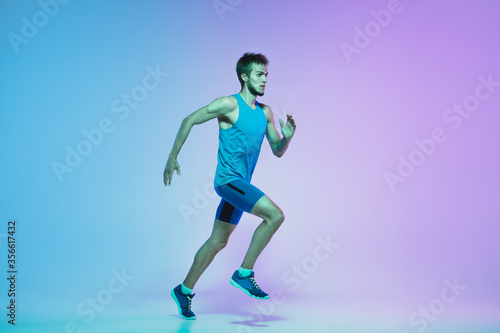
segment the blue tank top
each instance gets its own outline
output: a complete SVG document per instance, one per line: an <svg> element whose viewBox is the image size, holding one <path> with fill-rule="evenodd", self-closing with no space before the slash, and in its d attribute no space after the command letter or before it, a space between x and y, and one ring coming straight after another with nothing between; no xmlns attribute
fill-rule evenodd
<svg viewBox="0 0 500 333"><path fill-rule="evenodd" d="M250 182L253 173L260 153L262 143L266 132L267 120L260 104L256 101L256 109L254 110L248 106L239 93L234 95L238 101L239 111L238 119L233 126L227 129L219 130L219 138L218 161L214 182L214 188L223 185L237 179L241 179Z"/></svg>

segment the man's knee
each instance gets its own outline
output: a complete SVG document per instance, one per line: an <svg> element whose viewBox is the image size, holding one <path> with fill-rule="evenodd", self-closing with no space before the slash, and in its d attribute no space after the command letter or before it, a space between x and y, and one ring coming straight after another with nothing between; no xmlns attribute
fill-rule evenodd
<svg viewBox="0 0 500 333"><path fill-rule="evenodd" d="M217 252L221 250L227 245L228 241L227 239L223 240L225 239L210 238L210 245L213 250L217 251Z"/></svg>
<svg viewBox="0 0 500 333"><path fill-rule="evenodd" d="M275 207L275 208L272 214L269 222L273 223L279 226L280 225L284 222L285 217L283 212L279 207Z"/></svg>
<svg viewBox="0 0 500 333"><path fill-rule="evenodd" d="M279 226L285 219L283 211L273 202L266 196L261 198L254 207L251 212L254 215L258 216L264 220L265 222Z"/></svg>

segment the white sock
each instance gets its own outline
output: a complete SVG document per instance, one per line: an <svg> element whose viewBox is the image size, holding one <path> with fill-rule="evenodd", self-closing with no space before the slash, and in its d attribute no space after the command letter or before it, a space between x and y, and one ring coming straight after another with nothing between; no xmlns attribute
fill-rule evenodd
<svg viewBox="0 0 500 333"><path fill-rule="evenodd" d="M184 294L190 294L188 295L192 294L192 289L187 288L184 284L181 284L181 292Z"/></svg>
<svg viewBox="0 0 500 333"><path fill-rule="evenodd" d="M249 276L252 272L252 270L247 269L240 267L238 270L239 274L244 277L245 277Z"/></svg>

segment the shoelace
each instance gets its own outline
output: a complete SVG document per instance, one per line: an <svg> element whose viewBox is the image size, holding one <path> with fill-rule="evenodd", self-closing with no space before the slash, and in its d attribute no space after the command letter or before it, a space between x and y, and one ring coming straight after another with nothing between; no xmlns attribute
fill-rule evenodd
<svg viewBox="0 0 500 333"><path fill-rule="evenodd" d="M188 295L186 295L187 303L187 310L190 311L191 311L191 302L192 298Z"/></svg>
<svg viewBox="0 0 500 333"><path fill-rule="evenodd" d="M249 281L250 280L252 284L255 288L260 290L260 288L255 281L253 277L249 277Z"/></svg>

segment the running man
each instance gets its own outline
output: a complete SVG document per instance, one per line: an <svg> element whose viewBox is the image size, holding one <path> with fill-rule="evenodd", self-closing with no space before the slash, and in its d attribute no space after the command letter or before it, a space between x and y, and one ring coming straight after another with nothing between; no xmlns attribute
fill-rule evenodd
<svg viewBox="0 0 500 333"><path fill-rule="evenodd" d="M182 122L166 164L163 175L165 186L171 185L174 172L181 176L180 166L177 161L177 157L193 126L204 123L217 117L219 125L219 139L218 162L214 183L215 191L222 198L217 210L212 233L196 254L192 265L184 281L172 290L171 294L177 305L181 316L186 319L197 319L190 307L194 294L192 290L202 274L212 261L217 253L225 247L231 234L237 225L244 211L264 219L262 223L257 227L241 266L231 277L230 283L252 297L263 299L269 298L268 294L261 290L255 281L253 269L256 260L284 220L283 212L272 200L256 187L250 184L251 178L260 153L261 146L265 135L275 156L280 157L284 154L294 134L296 126L292 116L288 114L286 124L280 119L282 139L276 129L272 112L269 107L256 101L256 96L263 96L267 79L267 59L263 54L245 53L237 63L236 70L241 86L241 91L233 95L219 98L186 117Z"/></svg>

